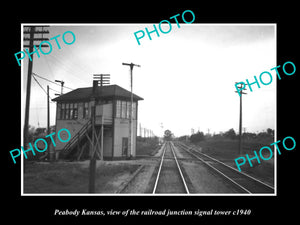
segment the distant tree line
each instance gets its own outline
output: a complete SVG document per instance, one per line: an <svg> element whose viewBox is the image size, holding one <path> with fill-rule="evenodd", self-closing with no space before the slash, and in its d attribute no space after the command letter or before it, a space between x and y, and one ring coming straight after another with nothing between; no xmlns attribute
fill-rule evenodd
<svg viewBox="0 0 300 225"><path fill-rule="evenodd" d="M199 142L205 140L205 137L203 132L199 132L199 131L196 133L191 135L189 139L190 141L190 142L194 143Z"/></svg>
<svg viewBox="0 0 300 225"><path fill-rule="evenodd" d="M213 138L225 138L229 139L234 140L239 138L239 134L235 132L233 128L232 128L225 132L219 132L221 133L210 135L212 134L203 134L205 133L199 131L196 133L189 136L187 135L182 136L178 138L178 140L183 141L189 141L193 143L196 143L201 141L205 141L206 139ZM243 139L248 140L255 139L270 138L274 139L274 130L270 128L269 127L266 131L255 133L246 132L242 134L243 138Z"/></svg>

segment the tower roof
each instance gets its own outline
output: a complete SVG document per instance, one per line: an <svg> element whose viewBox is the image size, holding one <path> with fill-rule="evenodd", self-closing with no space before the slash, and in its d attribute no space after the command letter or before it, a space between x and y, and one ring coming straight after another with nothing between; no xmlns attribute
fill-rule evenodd
<svg viewBox="0 0 300 225"><path fill-rule="evenodd" d="M95 90L95 98L98 99L102 98L107 99L111 98L120 99L124 99L129 100L131 97L131 92L117 85L109 85L105 86L97 86ZM61 102L74 101L83 101L90 100L92 96L93 92L93 87L87 87L85 88L79 88L53 99L53 101ZM144 99L134 94L133 95L133 100L135 101L142 100Z"/></svg>

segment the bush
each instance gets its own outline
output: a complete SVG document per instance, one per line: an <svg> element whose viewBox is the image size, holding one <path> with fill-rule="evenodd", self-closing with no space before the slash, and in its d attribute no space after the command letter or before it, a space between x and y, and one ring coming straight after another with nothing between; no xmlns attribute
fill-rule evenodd
<svg viewBox="0 0 300 225"><path fill-rule="evenodd" d="M236 138L236 134L233 128L229 129L229 130L225 132L223 136L228 138L232 139L232 140Z"/></svg>
<svg viewBox="0 0 300 225"><path fill-rule="evenodd" d="M157 152L159 145L159 141L158 137L150 138L143 138L138 136L137 138L136 149L136 154L139 155L153 155Z"/></svg>
<svg viewBox="0 0 300 225"><path fill-rule="evenodd" d="M199 132L199 130L196 134L192 134L190 137L190 142L195 143L205 140L204 134L203 132Z"/></svg>

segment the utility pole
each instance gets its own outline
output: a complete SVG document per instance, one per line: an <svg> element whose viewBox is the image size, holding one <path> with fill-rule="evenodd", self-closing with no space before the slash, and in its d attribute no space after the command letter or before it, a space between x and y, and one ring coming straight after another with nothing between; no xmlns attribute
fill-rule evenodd
<svg viewBox="0 0 300 225"><path fill-rule="evenodd" d="M142 137L141 124L140 122L139 125L139 136Z"/></svg>
<svg viewBox="0 0 300 225"><path fill-rule="evenodd" d="M110 83L110 74L93 74L93 81L100 82L100 85L101 87L105 85L109 85ZM101 150L100 155L102 161L103 159L103 143L104 127L104 117L103 112L102 110L101 123ZM102 89L101 90L102 92ZM101 94L102 96L102 93Z"/></svg>
<svg viewBox="0 0 300 225"><path fill-rule="evenodd" d="M96 103L95 97L93 92L93 95L91 99L91 114L92 132L92 138L90 148L90 156L89 175L89 193L95 193L95 188L96 170L96 150L94 137L95 135L95 101Z"/></svg>
<svg viewBox="0 0 300 225"><path fill-rule="evenodd" d="M50 98L49 93L49 85L47 85L47 134L50 134L50 113L49 98Z"/></svg>
<svg viewBox="0 0 300 225"><path fill-rule="evenodd" d="M31 86L31 82L33 63L33 54L30 56L32 60L28 60L28 69L27 82L26 97L25 110L25 114L23 139L23 143L24 149L28 142L28 136L29 116L30 100ZM44 31L43 29L44 27L48 27L50 26L24 26L24 28L29 28L29 30L25 30L23 34L30 34L29 38L24 37L23 41L29 41L29 45L25 45L22 47L28 47L29 49L29 53L32 53L34 45L34 41L41 41L50 40L47 38L42 38L44 37L38 38L34 38L35 34L47 34L50 32L48 31ZM38 30L35 29L39 27L42 27L42 31ZM41 47L50 47L47 45L41 45Z"/></svg>
<svg viewBox="0 0 300 225"><path fill-rule="evenodd" d="M96 189L96 160L97 144L99 147L99 141L97 137L97 133L95 125L96 125L96 105L97 89L99 81L101 86L105 84L109 84L110 75L108 74L94 74L93 84L92 95L90 102L91 102L91 119L92 133L92 137L90 141L90 155L89 176L89 193L95 193ZM100 159L103 160L103 147L104 143L103 139L104 131L104 117L103 112L102 110L101 123L101 128L100 133L101 131L100 155Z"/></svg>
<svg viewBox="0 0 300 225"><path fill-rule="evenodd" d="M239 128L239 153L238 151L239 155L242 153L242 96L243 94L247 94L248 93L244 93L243 90L247 90L248 89L244 89L240 92L239 97L240 95L240 113ZM239 88L240 88L240 90L243 88L243 84L241 84ZM246 85L245 83L244 85ZM237 92L236 90L235 92Z"/></svg>
<svg viewBox="0 0 300 225"><path fill-rule="evenodd" d="M136 64L130 63L122 63L122 65L130 66L130 79L131 95L130 108L130 112L129 129L129 137L128 144L130 155L130 159L132 156L132 133L133 127L132 118L133 102L133 68L134 66L141 67L141 66Z"/></svg>
<svg viewBox="0 0 300 225"><path fill-rule="evenodd" d="M50 132L50 103L49 98L50 100L49 91L49 85L47 85L47 133L49 136ZM51 161L50 152L51 147L49 147L47 151L48 151L48 159L50 159Z"/></svg>
<svg viewBox="0 0 300 225"><path fill-rule="evenodd" d="M62 96L63 92L64 81L56 80L54 81L57 82L61 83L61 94Z"/></svg>

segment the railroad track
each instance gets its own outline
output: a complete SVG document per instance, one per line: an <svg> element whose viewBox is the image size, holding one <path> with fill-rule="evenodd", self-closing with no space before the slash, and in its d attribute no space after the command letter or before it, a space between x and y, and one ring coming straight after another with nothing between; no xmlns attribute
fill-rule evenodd
<svg viewBox="0 0 300 225"><path fill-rule="evenodd" d="M233 185L238 189L239 189L241 193L245 193L252 194L250 193L260 194L264 194L268 193L273 194L274 192L274 188L267 184L245 173L241 172L234 168L212 157L198 151L191 147L177 141L176 146L182 149L200 161L208 167L214 171Z"/></svg>
<svg viewBox="0 0 300 225"><path fill-rule="evenodd" d="M189 190L181 168L174 151L174 145L173 143L168 141L164 143L163 149L163 153L161 159L160 164L155 182L153 190L153 194L166 193L174 193L178 194L182 193L189 194Z"/></svg>

